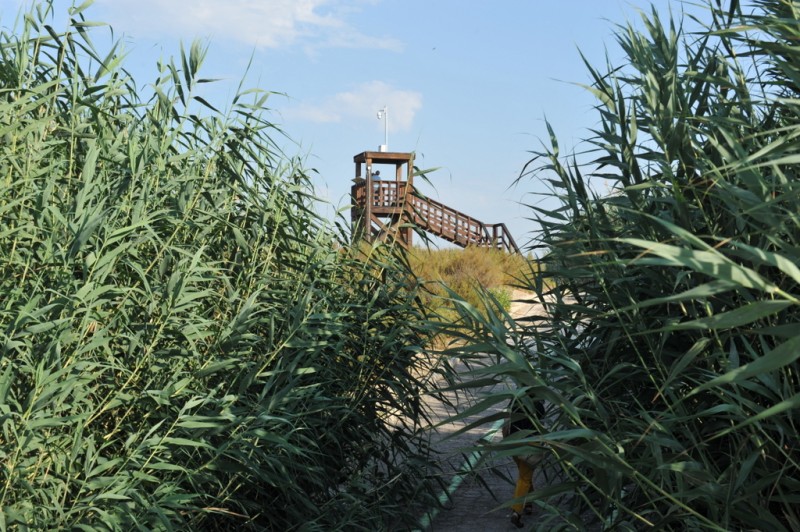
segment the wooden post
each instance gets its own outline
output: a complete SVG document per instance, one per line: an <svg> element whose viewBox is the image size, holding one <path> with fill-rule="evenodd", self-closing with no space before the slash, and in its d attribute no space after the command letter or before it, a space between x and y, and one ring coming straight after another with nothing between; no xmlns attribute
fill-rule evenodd
<svg viewBox="0 0 800 532"><path fill-rule="evenodd" d="M365 202L364 221L365 227L364 238L371 243L372 239L372 219L373 187L372 168L371 159L367 157L365 160L366 173L365 194Z"/></svg>

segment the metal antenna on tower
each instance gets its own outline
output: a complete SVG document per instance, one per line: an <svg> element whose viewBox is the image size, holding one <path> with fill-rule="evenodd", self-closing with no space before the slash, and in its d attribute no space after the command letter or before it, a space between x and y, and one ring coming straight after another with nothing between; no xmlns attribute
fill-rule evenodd
<svg viewBox="0 0 800 532"><path fill-rule="evenodd" d="M388 107L386 104L382 109L377 112L377 119L384 119L385 131L385 137L384 144L378 147L380 152L387 152L388 150Z"/></svg>

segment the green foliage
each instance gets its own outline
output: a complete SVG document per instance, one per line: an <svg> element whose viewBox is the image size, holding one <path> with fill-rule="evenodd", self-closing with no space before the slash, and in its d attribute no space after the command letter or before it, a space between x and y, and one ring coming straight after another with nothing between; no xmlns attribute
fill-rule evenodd
<svg viewBox="0 0 800 532"><path fill-rule="evenodd" d="M409 275L402 261L384 249L373 249L366 259L349 254L336 234L314 211L310 183L299 162L280 153L270 136L280 134L263 112L269 93L249 90L235 96L227 115L217 111L196 92L204 81L198 74L205 51L198 43L181 52L179 60L161 63L150 101L144 101L122 66L118 47L103 55L93 47L80 9L73 8L70 30L60 34L48 27L49 6L41 3L26 17L21 32L0 36L0 288L0 528L109 530L132 529L376 529L413 523L415 504L431 502L433 487L421 396L429 391L415 355L429 339L415 295L399 283L383 283Z"/></svg>
<svg viewBox="0 0 800 532"><path fill-rule="evenodd" d="M450 290L477 308L494 308L494 304L487 307L482 304L482 294L486 292L491 293L500 304L500 308L508 311L511 303L511 290L513 286L522 284L530 275L534 263L520 255L489 248L470 247L463 249L444 249L414 248L409 255L410 267L419 281L427 288L421 295L423 303L430 313L439 315L443 319L447 321L454 319L458 314L449 298Z"/></svg>
<svg viewBox="0 0 800 532"><path fill-rule="evenodd" d="M643 18L645 29L621 28L617 39L627 55L627 65L609 65L607 75L589 65L600 121L591 140L597 154L592 164L562 163L556 138L533 162L532 176L549 178L558 208L536 208L542 229L539 246L549 251L543 258L545 282L531 283L547 316L524 321L525 331L512 334L460 307L473 324L472 342L495 354L498 365L480 372L514 380L526 397L547 400L549 416L537 422L540 432L524 441L548 445L553 468L549 487L533 495L545 513L538 526L548 530L594 522L607 529L797 530L800 454L798 435L800 320L800 224L798 194L798 87L800 16L795 1L760 0L756 15L741 14L735 2L724 10L709 4L709 26L703 33L686 35L675 21L663 22L655 11ZM525 452L524 446L504 442L496 448L505 453ZM613 191L599 197L586 184L591 180ZM497 394L486 399L485 406L504 398Z"/></svg>

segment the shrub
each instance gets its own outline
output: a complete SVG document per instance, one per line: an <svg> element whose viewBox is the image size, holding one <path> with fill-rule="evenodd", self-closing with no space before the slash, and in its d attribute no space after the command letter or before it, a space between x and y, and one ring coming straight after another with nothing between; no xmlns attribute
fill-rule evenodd
<svg viewBox="0 0 800 532"><path fill-rule="evenodd" d="M533 262L521 255L488 248L469 247L464 249L442 249L414 248L409 255L410 267L418 281L423 284L426 290L421 295L423 303L430 313L437 314L448 322L456 317L457 313L448 299L450 290L472 305L486 312L496 307L495 303L485 307L481 293L492 293L502 309L509 311L511 300L511 288L524 283L524 279L529 278Z"/></svg>

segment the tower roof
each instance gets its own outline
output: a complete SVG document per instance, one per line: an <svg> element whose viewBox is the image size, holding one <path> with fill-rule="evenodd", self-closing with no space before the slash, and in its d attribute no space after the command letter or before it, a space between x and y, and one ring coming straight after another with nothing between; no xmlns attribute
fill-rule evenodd
<svg viewBox="0 0 800 532"><path fill-rule="evenodd" d="M364 163L368 160L376 164L400 164L413 160L414 154L409 152L388 152L367 151L354 155L354 163Z"/></svg>

